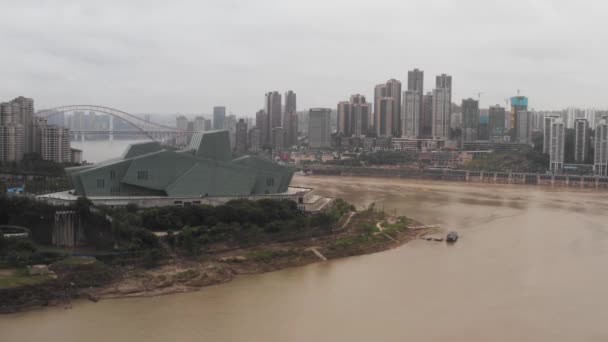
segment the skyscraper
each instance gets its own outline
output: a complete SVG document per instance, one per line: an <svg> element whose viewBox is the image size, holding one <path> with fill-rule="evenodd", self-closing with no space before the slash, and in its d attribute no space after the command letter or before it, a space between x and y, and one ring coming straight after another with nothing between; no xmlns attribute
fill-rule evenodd
<svg viewBox="0 0 608 342"><path fill-rule="evenodd" d="M337 112L337 133L342 135L349 138L352 134L351 129L351 122L350 124L351 116L351 103L348 101L342 101L338 103Z"/></svg>
<svg viewBox="0 0 608 342"><path fill-rule="evenodd" d="M575 133L575 138L574 155L576 163L584 163L587 158L589 147L589 121L586 119L576 119L574 123Z"/></svg>
<svg viewBox="0 0 608 342"><path fill-rule="evenodd" d="M176 119L176 126L177 130L183 131L187 131L188 129L188 120L185 116L181 115L179 115ZM187 145L188 143L188 136L184 133L185 134L180 134L176 136L176 142L175 140L176 145Z"/></svg>
<svg viewBox="0 0 608 342"><path fill-rule="evenodd" d="M424 138L432 138L433 114L433 96L432 92L428 92L427 94L422 97L422 108L420 122L420 135Z"/></svg>
<svg viewBox="0 0 608 342"><path fill-rule="evenodd" d="M350 96L350 109L351 113L350 124L350 130L351 136L360 137L367 135L369 130L370 124L370 120L371 108L370 104L366 102L365 96L359 94L355 94Z"/></svg>
<svg viewBox="0 0 608 342"><path fill-rule="evenodd" d="M23 154L34 152L34 126L33 122L34 108L32 99L20 96L9 102L0 103L0 160L9 161L18 161L22 159Z"/></svg>
<svg viewBox="0 0 608 342"><path fill-rule="evenodd" d="M452 109L451 107L452 85L452 77L445 74L436 76L436 87L433 91L432 131L432 135L434 138L445 139L449 139L451 116Z"/></svg>
<svg viewBox="0 0 608 342"><path fill-rule="evenodd" d="M464 141L473 141L478 140L478 134L480 118L479 101L471 98L467 99L462 99L462 136Z"/></svg>
<svg viewBox="0 0 608 342"><path fill-rule="evenodd" d="M247 151L247 147L248 133L247 124L244 119L239 119L236 125L235 144L235 151L238 153L244 153Z"/></svg>
<svg viewBox="0 0 608 342"><path fill-rule="evenodd" d="M594 171L595 175L602 176L608 176L608 121L606 117L605 117L600 120L596 126L595 131L595 139L594 162Z"/></svg>
<svg viewBox="0 0 608 342"><path fill-rule="evenodd" d="M401 127L402 137L415 138L419 136L420 120L421 96L419 92L415 90L409 90L403 93L403 99L401 119L402 129ZM411 79L411 75L409 75Z"/></svg>
<svg viewBox="0 0 608 342"><path fill-rule="evenodd" d="M197 116L194 120L194 130L198 132L202 132L206 131L206 126L205 128L206 123L206 119L205 118L201 116Z"/></svg>
<svg viewBox="0 0 608 342"><path fill-rule="evenodd" d="M498 104L494 106L490 106L489 111L488 125L489 137L490 140L496 140L501 139L505 134L505 109Z"/></svg>
<svg viewBox="0 0 608 342"><path fill-rule="evenodd" d="M552 128L552 122L556 119L560 117L556 115L545 115L544 119L543 132L543 153L545 154L549 154L550 152L551 126Z"/></svg>
<svg viewBox="0 0 608 342"><path fill-rule="evenodd" d="M394 121L393 116L395 115L394 110L394 99L391 97L383 97L378 100L378 112L374 115L376 115L376 121L375 125L376 129L376 135L379 137L391 137L393 130L392 126Z"/></svg>
<svg viewBox="0 0 608 342"><path fill-rule="evenodd" d="M390 79L384 84L376 85L374 93L374 111L376 132L379 136L379 130L377 125L381 122L389 129L388 132L383 133L382 136L387 137L393 136L397 137L401 135L400 131L401 129L401 82L394 79ZM382 105L382 101L391 101L390 106ZM384 106L385 110L384 113L381 113L381 106ZM384 117L380 121L380 115L388 115L388 117ZM390 112L385 111L390 107Z"/></svg>
<svg viewBox="0 0 608 342"><path fill-rule="evenodd" d="M331 147L331 131L330 127L331 113L331 109L327 108L313 108L309 110L308 144L312 148L327 148Z"/></svg>
<svg viewBox="0 0 608 342"><path fill-rule="evenodd" d="M448 88L437 88L433 90L432 122L432 134L433 138L442 139L449 139L451 115L451 96Z"/></svg>
<svg viewBox="0 0 608 342"><path fill-rule="evenodd" d="M531 144L531 118L530 113L526 110L520 110L515 113L517 126L515 132L515 141L520 144Z"/></svg>
<svg viewBox="0 0 608 342"><path fill-rule="evenodd" d="M528 111L528 98L524 96L516 96L510 98L511 106L511 111L510 115L511 119L510 125L507 127L507 131L511 129L515 129L514 137L519 137L517 121L517 113L520 111Z"/></svg>
<svg viewBox="0 0 608 342"><path fill-rule="evenodd" d="M408 72L408 91L416 91L420 94L422 95L424 91L424 73L423 71L416 68L416 69L409 71Z"/></svg>
<svg viewBox="0 0 608 342"><path fill-rule="evenodd" d="M282 126L284 130L284 146L289 147L297 145L298 129L297 109L296 104L296 95L291 89L285 93L285 108L283 116L283 121Z"/></svg>
<svg viewBox="0 0 608 342"><path fill-rule="evenodd" d="M425 134L423 128L424 124L423 119L424 121L424 72L416 68L416 69L408 71L408 83L407 87L408 91L414 91L418 93L419 97L419 115L418 122L419 126L417 129L418 133L416 135L421 136ZM432 111L432 104L431 106L431 113Z"/></svg>
<svg viewBox="0 0 608 342"><path fill-rule="evenodd" d="M265 98L265 110L266 118L265 128L266 132L269 132L266 143L273 145L272 138L272 128L278 127L282 127L282 120L281 116L282 112L282 99L281 94L276 91L266 93Z"/></svg>
<svg viewBox="0 0 608 342"><path fill-rule="evenodd" d="M221 130L226 128L225 125L226 125L225 121L226 115L226 107L222 106L218 106L213 108L213 129L216 130Z"/></svg>
<svg viewBox="0 0 608 342"><path fill-rule="evenodd" d="M561 173L563 168L564 158L565 134L565 128L564 121L560 118L554 118L550 120L549 139L549 146L550 168L551 172L557 174Z"/></svg>

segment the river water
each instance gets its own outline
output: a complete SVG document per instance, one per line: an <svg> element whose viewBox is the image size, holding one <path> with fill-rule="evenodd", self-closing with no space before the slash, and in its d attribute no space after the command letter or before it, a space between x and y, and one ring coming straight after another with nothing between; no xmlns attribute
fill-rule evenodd
<svg viewBox="0 0 608 342"><path fill-rule="evenodd" d="M390 251L320 263L271 273L239 277L230 283L206 288L199 292L148 298L108 300L95 303L83 301L74 303L73 309L52 308L0 317L0 341L9 341L363 341L608 341L608 274L605 270L608 259L608 192L575 189L437 182L419 182L410 180L311 176L294 178L294 184L313 187L322 194L342 197L362 207L374 202L385 210L459 231L461 238L455 245L417 240Z"/></svg>
<svg viewBox="0 0 608 342"><path fill-rule="evenodd" d="M71 147L82 150L83 152L83 160L91 163L95 163L114 158L120 157L130 144L146 142L151 140L142 139L144 140L112 140L114 141L104 140L78 141L71 141Z"/></svg>

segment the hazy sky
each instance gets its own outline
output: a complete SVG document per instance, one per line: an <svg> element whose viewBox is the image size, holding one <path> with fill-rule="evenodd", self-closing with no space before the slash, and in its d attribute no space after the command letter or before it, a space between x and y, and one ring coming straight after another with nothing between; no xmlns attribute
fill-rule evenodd
<svg viewBox="0 0 608 342"><path fill-rule="evenodd" d="M447 73L453 76L453 101L459 103L463 97L476 97L481 90L481 106L502 103L519 89L530 98L531 108L552 109L571 105L608 108L608 2L599 0L562 1L422 0L300 0L238 0L158 1L148 0L60 1L0 0L3 15L0 21L0 100L7 100L19 95L34 97L37 109L70 104L99 104L135 113L210 112L213 105L226 105L231 113L250 116L263 107L265 91L294 89L298 96L298 108L333 107L353 93L364 93L371 100L374 85L395 77L406 85L407 70L417 67L425 70L425 92L432 89L436 73Z"/></svg>

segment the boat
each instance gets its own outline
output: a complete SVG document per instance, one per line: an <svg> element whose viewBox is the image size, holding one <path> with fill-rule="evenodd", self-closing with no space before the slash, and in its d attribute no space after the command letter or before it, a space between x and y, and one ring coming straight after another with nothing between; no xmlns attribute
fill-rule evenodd
<svg viewBox="0 0 608 342"><path fill-rule="evenodd" d="M458 233L454 231L449 231L446 237L446 241L449 242L456 242L458 238Z"/></svg>

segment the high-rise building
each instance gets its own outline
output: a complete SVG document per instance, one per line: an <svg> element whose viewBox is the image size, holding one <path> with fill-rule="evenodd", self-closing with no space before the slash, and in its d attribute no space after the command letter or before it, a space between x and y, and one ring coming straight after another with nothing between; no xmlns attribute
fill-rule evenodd
<svg viewBox="0 0 608 342"><path fill-rule="evenodd" d="M419 103L420 107L418 113L419 111L419 118L418 120L419 124L417 136L424 136L423 128L424 106L424 72L416 68L416 69L408 71L408 83L407 87L408 91L414 91L418 92L419 98Z"/></svg>
<svg viewBox="0 0 608 342"><path fill-rule="evenodd" d="M594 153L594 171L595 175L602 176L608 176L608 117L603 117L605 118L600 119L598 123L595 127L595 140L594 144L595 148Z"/></svg>
<svg viewBox="0 0 608 342"><path fill-rule="evenodd" d="M375 114L376 118L375 126L376 128L376 135L379 137L391 137L394 131L392 127L394 122L393 117L395 115L394 110L394 99L390 97L383 97L378 100L378 112Z"/></svg>
<svg viewBox="0 0 608 342"><path fill-rule="evenodd" d="M507 131L511 129L515 129L514 135L516 137L520 136L517 131L518 127L517 122L517 113L521 111L528 111L528 98L524 96L515 96L510 98L511 106L510 119L510 124L507 128Z"/></svg>
<svg viewBox="0 0 608 342"><path fill-rule="evenodd" d="M401 126L402 137L411 138L417 138L420 134L419 130L420 126L421 95L420 91L413 90L409 90L403 93L403 98L401 120L402 128ZM411 72L407 74L411 79Z"/></svg>
<svg viewBox="0 0 608 342"><path fill-rule="evenodd" d="M297 110L296 93L291 90L290 90L285 93L285 112L288 113L295 113Z"/></svg>
<svg viewBox="0 0 608 342"><path fill-rule="evenodd" d="M181 115L179 115L176 119L176 126L177 130L184 131L184 132L188 130L188 120L185 116ZM183 133L176 135L176 142L175 140L176 145L180 146L181 145L187 145L188 143L188 138L187 134Z"/></svg>
<svg viewBox="0 0 608 342"><path fill-rule="evenodd" d="M194 131L199 132L203 132L207 130L205 128L206 120L205 118L201 116L197 116L194 120Z"/></svg>
<svg viewBox="0 0 608 342"><path fill-rule="evenodd" d="M235 149L237 153L244 153L247 151L247 147L248 133L247 124L244 119L239 119L239 120L236 125L235 145Z"/></svg>
<svg viewBox="0 0 608 342"><path fill-rule="evenodd" d="M549 147L550 167L550 171L557 174L561 173L563 168L564 158L565 134L565 126L564 121L560 118L554 118L550 120L549 131Z"/></svg>
<svg viewBox="0 0 608 342"><path fill-rule="evenodd" d="M0 125L0 161L18 161L22 160L23 156L23 128L21 124L14 124L10 123L12 124Z"/></svg>
<svg viewBox="0 0 608 342"><path fill-rule="evenodd" d="M355 94L350 96L350 108L351 116L349 121L350 125L350 130L351 136L360 137L367 135L369 131L370 123L371 108L370 104L366 102L365 96L359 94Z"/></svg>
<svg viewBox="0 0 608 342"><path fill-rule="evenodd" d="M408 72L408 91L415 91L422 95L424 91L424 73L423 71L416 68L416 69L409 71Z"/></svg>
<svg viewBox="0 0 608 342"><path fill-rule="evenodd" d="M531 144L531 118L530 113L526 110L518 110L515 114L517 126L515 130L515 141L520 144Z"/></svg>
<svg viewBox="0 0 608 342"><path fill-rule="evenodd" d="M445 139L449 139L452 108L451 98L452 94L452 77L445 74L436 76L436 86L433 92L432 121L432 135L434 138Z"/></svg>
<svg viewBox="0 0 608 342"><path fill-rule="evenodd" d="M485 115L480 115L480 119L477 139L480 140L484 140L486 141L490 139L489 136L489 116L487 112L486 111Z"/></svg>
<svg viewBox="0 0 608 342"><path fill-rule="evenodd" d="M427 94L422 97L422 108L420 122L420 135L424 138L432 138L433 114L433 96L432 92L428 92Z"/></svg>
<svg viewBox="0 0 608 342"><path fill-rule="evenodd" d="M308 131L308 143L310 148L327 148L331 147L331 109L327 108L313 108L309 110L308 120L309 124Z"/></svg>
<svg viewBox="0 0 608 342"><path fill-rule="evenodd" d="M274 151L279 151L283 150L284 146L284 140L283 142L284 136L284 131L282 127L275 127L273 128L272 129L272 138L271 136L272 143L272 147Z"/></svg>
<svg viewBox="0 0 608 342"><path fill-rule="evenodd" d="M271 134L273 128L282 126L281 118L282 110L282 98L280 93L276 91L266 93L265 98L265 130L268 134L266 143L274 145L272 138L273 134Z"/></svg>
<svg viewBox="0 0 608 342"><path fill-rule="evenodd" d="M226 107L222 106L215 106L217 107L213 107L213 129L216 130L221 130L226 128L226 122L225 124L226 116Z"/></svg>
<svg viewBox="0 0 608 342"><path fill-rule="evenodd" d="M342 101L338 103L337 112L337 133L342 135L349 138L352 134L351 129L351 122L350 124L351 116L351 103L348 101Z"/></svg>
<svg viewBox="0 0 608 342"><path fill-rule="evenodd" d="M551 126L554 120L559 118L559 116L555 115L545 115L544 119L543 130L543 153L549 155L550 151Z"/></svg>
<svg viewBox="0 0 608 342"><path fill-rule="evenodd" d="M393 102L392 107L392 124L391 122L392 136L395 137L401 137L401 106L402 102L401 100L402 92L401 90L402 86L400 81L393 79L386 82L386 97L392 98Z"/></svg>
<svg viewBox="0 0 608 342"><path fill-rule="evenodd" d="M285 93L285 108L283 116L283 121L282 125L284 132L284 146L289 147L297 145L298 131L297 106L296 99L296 95L291 89Z"/></svg>
<svg viewBox="0 0 608 342"><path fill-rule="evenodd" d="M433 90L432 122L432 134L433 138L442 139L449 139L451 116L451 99L450 90L447 88L437 88Z"/></svg>
<svg viewBox="0 0 608 342"><path fill-rule="evenodd" d="M337 118L337 133L339 133L346 137L354 137L352 136L360 137L366 135L368 132L369 126L370 104L366 103L365 95L355 94L350 96L350 101L343 101L338 103Z"/></svg>
<svg viewBox="0 0 608 342"><path fill-rule="evenodd" d="M249 150L253 152L258 152L262 150L261 141L261 129L258 127L253 127L249 132Z"/></svg>
<svg viewBox="0 0 608 342"><path fill-rule="evenodd" d="M229 131L229 138L231 150L235 148L235 142L236 128L237 120L236 116L231 114L226 117L225 125L225 129Z"/></svg>
<svg viewBox="0 0 608 342"><path fill-rule="evenodd" d="M584 163L587 158L589 147L589 121L586 119L576 119L574 123L575 135L574 157L576 163Z"/></svg>
<svg viewBox="0 0 608 342"><path fill-rule="evenodd" d="M67 163L71 161L70 138L69 130L63 127L52 125L45 125L36 128L40 135L40 154L42 159L59 163Z"/></svg>
<svg viewBox="0 0 608 342"><path fill-rule="evenodd" d="M22 159L23 154L34 152L34 126L33 119L34 113L33 100L20 96L9 102L0 103L0 160L7 161L18 161Z"/></svg>
<svg viewBox="0 0 608 342"><path fill-rule="evenodd" d="M480 118L479 101L471 98L467 99L462 99L462 133L463 141L473 141L478 140L478 134Z"/></svg>
<svg viewBox="0 0 608 342"><path fill-rule="evenodd" d="M378 124L382 121L384 127L388 127L389 131L381 135L385 137L393 136L397 137L401 135L400 128L401 130L401 82L394 79L390 79L384 84L376 85L374 93L374 118L376 134L379 134ZM391 115L380 120L380 115ZM391 105L382 104L383 102L391 101ZM381 107L384 106L385 112L381 114ZM390 108L390 112L386 112L386 108Z"/></svg>
<svg viewBox="0 0 608 342"><path fill-rule="evenodd" d="M505 127L505 109L498 104L494 106L490 106L489 110L488 119L488 132L490 140L502 140L502 137L506 134Z"/></svg>

